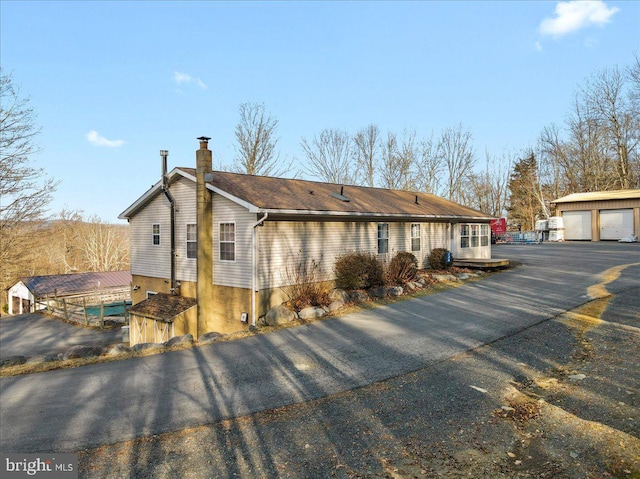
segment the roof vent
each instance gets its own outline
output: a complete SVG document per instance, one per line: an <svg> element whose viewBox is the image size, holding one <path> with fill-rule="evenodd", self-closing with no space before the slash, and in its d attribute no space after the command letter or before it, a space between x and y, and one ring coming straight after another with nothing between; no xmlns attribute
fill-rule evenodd
<svg viewBox="0 0 640 479"><path fill-rule="evenodd" d="M415 197L415 204L418 205L419 205L418 196L417 194Z"/></svg>
<svg viewBox="0 0 640 479"><path fill-rule="evenodd" d="M345 196L344 195L344 186L342 186L341 189L340 193L331 193L331 196L344 202L350 202L350 199Z"/></svg>

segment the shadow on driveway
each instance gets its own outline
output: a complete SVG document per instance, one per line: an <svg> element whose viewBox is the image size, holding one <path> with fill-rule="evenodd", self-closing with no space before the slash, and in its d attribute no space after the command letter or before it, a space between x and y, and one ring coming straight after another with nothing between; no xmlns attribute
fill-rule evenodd
<svg viewBox="0 0 640 479"><path fill-rule="evenodd" d="M20 355L28 358L39 355L60 353L72 346L79 345L104 346L122 342L121 328L104 331L75 326L58 319L48 317L39 313L31 313L0 319L0 360L12 356Z"/></svg>

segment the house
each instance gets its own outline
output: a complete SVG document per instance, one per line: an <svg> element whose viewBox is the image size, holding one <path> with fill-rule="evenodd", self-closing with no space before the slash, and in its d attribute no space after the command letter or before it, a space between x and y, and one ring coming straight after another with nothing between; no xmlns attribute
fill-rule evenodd
<svg viewBox="0 0 640 479"><path fill-rule="evenodd" d="M131 283L132 279L130 271L117 271L113 272L95 272L25 277L18 281L8 289L8 314L21 314L46 309L50 301L66 299L70 300L85 301L87 305L94 305L106 302L126 301L130 299Z"/></svg>
<svg viewBox="0 0 640 479"><path fill-rule="evenodd" d="M166 152L162 150L163 162L163 177L119 216L130 223L130 250L134 306L157 293L173 294L197 299L197 307L193 308L181 331L192 333L196 337L208 331L227 333L246 328L271 307L286 300L282 288L292 283L292 272L300 263L313 262L323 281L332 281L334 260L341 254L356 251L372 252L387 261L399 251L411 251L423 267L432 248L449 248L455 258L491 258L489 215L426 193L382 189L212 171L212 159L207 138L202 137L196 155L196 168L176 168L166 173ZM144 305L135 307L132 317L132 336L142 325L142 320L153 320L156 304L147 311ZM157 324L154 330L156 338L165 325Z"/></svg>
<svg viewBox="0 0 640 479"><path fill-rule="evenodd" d="M572 194L552 201L556 209L556 215L563 217L564 233L564 240L588 240L592 241L609 240L618 240L633 236L640 237L640 189L634 190L624 190L593 192Z"/></svg>

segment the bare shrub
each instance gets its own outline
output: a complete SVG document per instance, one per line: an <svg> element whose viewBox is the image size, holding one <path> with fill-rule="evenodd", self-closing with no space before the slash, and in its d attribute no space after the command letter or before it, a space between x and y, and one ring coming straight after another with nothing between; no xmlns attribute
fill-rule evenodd
<svg viewBox="0 0 640 479"><path fill-rule="evenodd" d="M360 252L351 252L338 257L334 265L335 281L336 287L341 289L348 290L367 289L373 287L382 286L384 283L384 273L383 266L379 259L373 254Z"/></svg>
<svg viewBox="0 0 640 479"><path fill-rule="evenodd" d="M392 259L389 264L385 276L387 284L402 285L413 280L417 274L418 262L415 256L409 252L398 252Z"/></svg>
<svg viewBox="0 0 640 479"><path fill-rule="evenodd" d="M429 253L428 260L429 266L433 269L439 270L448 269L450 265L446 261L448 250L443 248L435 248Z"/></svg>
<svg viewBox="0 0 640 479"><path fill-rule="evenodd" d="M310 306L324 306L329 304L329 292L327 284L322 279L322 271L318 262L311 258L304 257L300 259L296 264L288 266L286 270L286 278L288 285L281 288L287 297L289 305L295 310L298 311Z"/></svg>

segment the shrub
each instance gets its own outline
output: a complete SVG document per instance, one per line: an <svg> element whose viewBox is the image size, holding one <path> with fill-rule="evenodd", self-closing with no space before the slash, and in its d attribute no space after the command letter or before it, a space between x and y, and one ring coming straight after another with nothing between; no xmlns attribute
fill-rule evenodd
<svg viewBox="0 0 640 479"><path fill-rule="evenodd" d="M287 267L286 274L286 278L289 285L282 288L288 299L289 306L298 311L310 306L324 306L329 304L329 293L327 283L321 280L321 270L318 263L313 259L304 258L299 260L296 264Z"/></svg>
<svg viewBox="0 0 640 479"><path fill-rule="evenodd" d="M386 273L386 279L388 284L401 285L406 283L412 280L416 277L418 265L418 262L415 256L409 252L400 252L393 257L388 266Z"/></svg>
<svg viewBox="0 0 640 479"><path fill-rule="evenodd" d="M439 270L444 269L448 269L449 266L446 262L446 256L449 250L442 248L434 248L430 253L428 257L428 261L429 265L432 269L437 269Z"/></svg>
<svg viewBox="0 0 640 479"><path fill-rule="evenodd" d="M339 256L334 266L335 280L335 284L337 288L348 290L365 289L384 285L384 275L383 266L379 259L374 255L369 253L356 252L352 252Z"/></svg>

